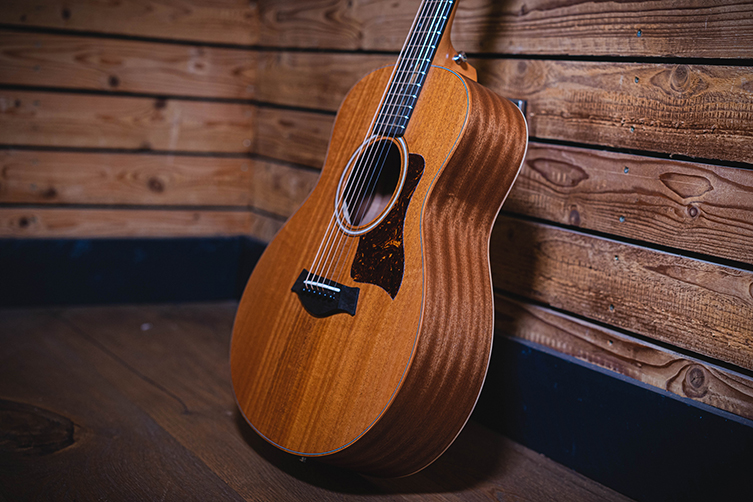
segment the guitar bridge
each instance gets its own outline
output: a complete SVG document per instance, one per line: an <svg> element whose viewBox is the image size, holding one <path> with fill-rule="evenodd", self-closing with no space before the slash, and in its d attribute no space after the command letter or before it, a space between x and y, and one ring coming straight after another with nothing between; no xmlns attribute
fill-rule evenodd
<svg viewBox="0 0 753 502"><path fill-rule="evenodd" d="M302 305L310 314L316 317L326 317L339 313L347 313L354 317L360 289L346 286L312 274L304 268L291 289L297 294Z"/></svg>

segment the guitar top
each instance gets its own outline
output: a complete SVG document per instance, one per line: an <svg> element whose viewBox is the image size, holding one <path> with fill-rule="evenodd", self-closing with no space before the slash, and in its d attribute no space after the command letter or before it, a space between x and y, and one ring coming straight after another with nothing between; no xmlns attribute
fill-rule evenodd
<svg viewBox="0 0 753 502"><path fill-rule="evenodd" d="M489 238L494 220L520 168L528 144L524 115L511 103L474 82L476 72L456 55L448 40L455 1L424 1L396 64L367 74L348 94L337 115L322 175L314 191L268 246L252 273L238 308L231 347L232 382L240 410L253 429L270 443L294 455L314 457L377 476L405 476L426 467L451 444L471 414L485 377L492 345L493 303L488 253Z"/></svg>

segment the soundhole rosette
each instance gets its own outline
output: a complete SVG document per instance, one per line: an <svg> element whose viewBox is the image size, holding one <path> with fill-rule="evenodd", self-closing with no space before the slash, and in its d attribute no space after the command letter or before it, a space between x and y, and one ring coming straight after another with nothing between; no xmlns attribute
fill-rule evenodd
<svg viewBox="0 0 753 502"><path fill-rule="evenodd" d="M362 143L350 158L339 180L335 201L335 214L338 227L347 235L358 236L366 233L378 226L395 204L404 185L407 171L408 149L403 137L397 138L373 135Z"/></svg>

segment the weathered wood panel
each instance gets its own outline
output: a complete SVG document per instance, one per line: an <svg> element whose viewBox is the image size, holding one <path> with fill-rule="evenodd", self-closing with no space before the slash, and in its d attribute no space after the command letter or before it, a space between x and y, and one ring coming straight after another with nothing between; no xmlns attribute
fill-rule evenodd
<svg viewBox="0 0 753 502"><path fill-rule="evenodd" d="M253 158L233 158L167 155L92 153L5 150L0 152L0 203L51 204L103 204L197 206L249 206L286 217L298 207L312 189L318 178L317 172Z"/></svg>
<svg viewBox="0 0 753 502"><path fill-rule="evenodd" d="M258 154L289 162L293 162L316 168L321 168L324 162L334 122L334 116L328 114L271 108L259 107L256 113L256 140L253 151Z"/></svg>
<svg viewBox="0 0 753 502"><path fill-rule="evenodd" d="M699 65L640 64L537 60L490 59L471 61L479 68L479 81L502 96L526 100L530 135L535 138L550 139L749 163L753 162L753 69L746 67ZM260 88L257 98L270 103L336 110L348 89L372 68L391 63L392 58L384 56L361 56L321 53L306 54L286 53L269 53L260 58L264 68L259 70Z"/></svg>
<svg viewBox="0 0 753 502"><path fill-rule="evenodd" d="M375 69L395 63L397 56L387 55L353 54L347 53L327 53L284 51L258 52L257 87L256 97L259 101L290 106L296 106L333 111L337 110L351 87L367 74Z"/></svg>
<svg viewBox="0 0 753 502"><path fill-rule="evenodd" d="M749 369L753 369L753 273L552 227L501 216L492 234L491 257L493 282L497 288L571 312Z"/></svg>
<svg viewBox="0 0 753 502"><path fill-rule="evenodd" d="M257 64L255 51L145 42L126 40L0 30L0 84L117 91L171 95L247 99L253 98Z"/></svg>
<svg viewBox="0 0 753 502"><path fill-rule="evenodd" d="M183 39L210 42L238 44L253 44L258 42L258 21L256 3L245 0L213 0L209 2L201 0L129 0L113 2L104 2L97 0L4 0L0 13L0 23L24 26L34 26L72 30L161 38Z"/></svg>
<svg viewBox="0 0 753 502"><path fill-rule="evenodd" d="M14 91L0 90L0 141L6 144L38 146L110 148L152 150L230 152L249 152L252 146L254 125L253 118L255 108L250 105L174 100L87 95L63 93Z"/></svg>
<svg viewBox="0 0 753 502"><path fill-rule="evenodd" d="M715 159L753 163L753 69L746 67L720 66L603 63L593 62L519 60L499 60L479 63L480 81L503 96L527 100L527 115L531 137L562 140Z"/></svg>
<svg viewBox="0 0 753 502"><path fill-rule="evenodd" d="M281 226L282 221L248 211L169 210L151 209L124 209L0 207L0 238L77 238L100 237L173 237L237 235L249 235L263 241L269 241Z"/></svg>
<svg viewBox="0 0 753 502"><path fill-rule="evenodd" d="M464 0L459 4L453 35L454 47L470 52L492 52L512 54L654 56L749 58L753 55L753 6L746 2L708 2L693 0L645 2L636 0L620 2L570 2L563 0L514 0L507 2L488 0ZM399 51L419 6L419 1L374 2L368 0L302 1L296 0L262 0L259 4L260 28L259 43L272 46L380 50Z"/></svg>
<svg viewBox="0 0 753 502"><path fill-rule="evenodd" d="M753 264L753 170L729 168L561 146L531 143L524 165L503 210L575 226Z"/></svg>
<svg viewBox="0 0 753 502"><path fill-rule="evenodd" d="M753 380L740 374L687 357L600 326L573 318L540 306L522 303L497 294L495 300L496 326L503 334L528 340L655 387L671 392L679 396L692 399L753 420Z"/></svg>

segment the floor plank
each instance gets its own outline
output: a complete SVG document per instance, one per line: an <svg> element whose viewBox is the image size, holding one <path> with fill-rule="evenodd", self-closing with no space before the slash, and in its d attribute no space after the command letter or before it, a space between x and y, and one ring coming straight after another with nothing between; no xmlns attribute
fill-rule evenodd
<svg viewBox="0 0 753 502"><path fill-rule="evenodd" d="M490 500L623 500L627 499L471 421L451 449L429 468L412 477L394 480L368 478L315 461L303 462L268 445L252 432L236 409L229 381L228 349L235 304L96 307L0 311L0 451L0 499L201 500Z"/></svg>

